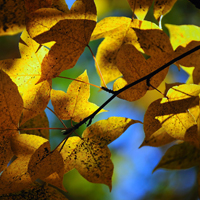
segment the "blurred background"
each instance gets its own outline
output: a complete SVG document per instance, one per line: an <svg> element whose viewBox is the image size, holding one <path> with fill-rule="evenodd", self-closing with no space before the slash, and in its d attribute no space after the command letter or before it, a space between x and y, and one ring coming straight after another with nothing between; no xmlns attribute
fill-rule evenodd
<svg viewBox="0 0 200 200"><path fill-rule="evenodd" d="M119 138L109 145L112 154L111 158L114 164L113 184L112 193L107 186L100 184L94 184L86 181L75 169L66 174L63 181L65 186L68 191L68 200L160 200L197 200L197 188L196 169L192 168L187 170L163 170L159 169L152 174L152 171L158 163L164 153L171 145L167 145L159 148L149 147L145 147L139 148L144 139L144 133L142 124L134 124ZM163 96L158 91L148 91L146 95L140 100L131 103L117 98L104 108L110 112L100 114L93 119L93 123L102 119L106 119L111 116L118 116L130 118L143 121L144 114L149 104L153 101ZM192 24L200 26L200 11L192 4L187 0L178 0L171 11L162 19L163 27L165 23L180 25L185 24ZM132 12L126 0L95 0L98 16L98 21L109 16L121 16L132 17ZM84 52L73 69L65 71L60 75L72 78L78 77L86 68L91 83L100 85L100 80L97 74L92 56L87 47ZM19 34L12 36L6 36L0 37L0 59L18 58L20 55L18 48ZM177 67L172 65L168 74L164 82L160 85L159 89L164 92L164 83L181 82L186 82L188 75L182 70L178 71ZM111 96L102 90L101 92L96 88L91 86L91 95L89 101L95 103L99 106ZM66 92L70 81L65 79L55 78L53 81L53 89L58 89ZM63 137L61 131L50 131L50 141L53 148ZM50 127L62 127L58 119L49 110L45 110L49 120ZM102 40L96 40L89 44L95 55L98 46ZM153 16L153 11L151 7L145 19L157 23ZM69 9L75 0L65 0ZM84 125L78 131L80 135L86 127ZM112 89L112 82L107 86ZM49 107L53 108L50 101ZM168 35L167 29L164 29Z"/></svg>

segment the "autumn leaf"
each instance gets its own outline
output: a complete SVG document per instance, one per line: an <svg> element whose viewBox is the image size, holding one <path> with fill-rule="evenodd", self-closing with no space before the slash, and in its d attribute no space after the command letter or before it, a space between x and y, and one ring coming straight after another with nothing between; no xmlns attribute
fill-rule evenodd
<svg viewBox="0 0 200 200"><path fill-rule="evenodd" d="M169 90L167 94L167 98L163 98L161 102L159 107L161 107L162 113L158 114L155 118L158 119L169 135L177 139L185 140L185 134L187 130L188 129L194 125L197 124L197 119L199 115L199 97L200 87L197 85L188 85L184 84L182 85L173 87ZM198 133L194 133L195 135Z"/></svg>
<svg viewBox="0 0 200 200"><path fill-rule="evenodd" d="M141 146L146 146L146 145L158 147L169 143L175 140L175 139L168 134L164 127L162 127L160 123L156 118L156 116L164 114L162 111L162 107L161 109L160 104L161 99L158 99L150 104L145 114L144 119L144 126L145 138Z"/></svg>
<svg viewBox="0 0 200 200"><path fill-rule="evenodd" d="M15 193L8 194L6 195L2 195L0 198L3 200L12 200L13 198L16 200L26 200L31 198L33 200L39 199L42 200L47 200L45 199L52 200L58 200L56 199L63 200L67 200L67 199L64 195L59 192L54 188L47 185L47 184L40 186L42 185L36 184L35 183L31 185L29 189L25 189L19 192Z"/></svg>
<svg viewBox="0 0 200 200"><path fill-rule="evenodd" d="M1 134L6 133L7 136L11 134L14 131L12 130L16 130L18 127L19 120L22 112L23 106L23 101L16 85L7 74L0 69L0 117L1 115L0 122L0 132Z"/></svg>
<svg viewBox="0 0 200 200"><path fill-rule="evenodd" d="M153 2L153 0L128 0L128 2L133 12L137 17L138 19L142 20L144 19L146 15L149 10L149 9ZM162 16L168 13L171 9L177 0L156 0L154 3L154 15L155 19L159 21L161 17Z"/></svg>
<svg viewBox="0 0 200 200"><path fill-rule="evenodd" d="M55 172L57 172L60 177L63 177L64 173L64 166L63 159L59 152L57 150L53 151L50 150L50 145L48 141L47 141L38 148L33 154L30 159L28 166L28 173L30 174L32 181L34 181L39 178L41 179L45 179L46 178Z"/></svg>
<svg viewBox="0 0 200 200"><path fill-rule="evenodd" d="M171 25L167 24L166 26L169 30L170 34L170 40L176 52L176 56L180 55L190 50L195 47L200 45L200 38L199 33L200 35L200 29L198 26L190 25L180 25L182 26ZM187 67L195 67L193 71L193 83L198 84L200 81L199 74L200 76L200 67L199 69L200 63L200 58L199 60L200 55L200 51L199 50L176 62L177 65L181 65Z"/></svg>
<svg viewBox="0 0 200 200"><path fill-rule="evenodd" d="M7 137L2 134L0 136L0 171L3 171L7 166L9 162L14 155L11 149L10 138Z"/></svg>
<svg viewBox="0 0 200 200"><path fill-rule="evenodd" d="M192 145L188 143L184 142L183 143L170 147L162 158L161 160L154 170L154 171L160 168L171 169L186 169L192 167L193 167L199 164L199 157L200 153L198 149L197 149Z"/></svg>
<svg viewBox="0 0 200 200"><path fill-rule="evenodd" d="M47 129L49 126L49 122L45 112L44 110L42 113L33 118L32 118L26 122L21 126L20 127L20 132L21 134L24 133L32 135L37 135L43 137L47 139L49 139L49 129ZM39 129L31 130L25 130L31 127L32 128L37 128ZM44 128L46 129L41 129Z"/></svg>
<svg viewBox="0 0 200 200"><path fill-rule="evenodd" d="M111 154L107 146L110 143L117 138L131 125L140 121L132 120L127 118L117 117L111 117L110 119L104 120L99 121L93 124L89 127L83 132L82 139L78 137L70 137L67 141L61 152L61 154L63 157L65 165L65 172L67 172L75 167L83 177L89 181L95 183L103 183L109 186L110 190L112 189L111 181L113 170L113 164L110 158Z"/></svg>
<svg viewBox="0 0 200 200"><path fill-rule="evenodd" d="M93 30L96 24L96 8L93 0L84 0L80 1L76 1L72 7L69 13L64 13L57 10L48 8L44 9L40 9L30 14L27 20L27 29L32 38L41 44L44 44L51 41L55 41L56 42L51 48L48 54L44 59L42 63L42 75L38 83L43 81L49 79L56 77L63 71L72 68L76 63L78 59L83 52L85 48L88 44ZM52 21L52 15L54 16Z"/></svg>
<svg viewBox="0 0 200 200"><path fill-rule="evenodd" d="M27 171L27 167L29 162L30 157L26 156L21 156L12 162L4 171L0 177L0 195L6 194L19 192L24 189L30 188L32 183L31 177Z"/></svg>
<svg viewBox="0 0 200 200"><path fill-rule="evenodd" d="M92 40L98 39L103 37L105 38L98 48L96 58L102 73L105 82L108 83L118 78L123 75L122 69L127 66L122 66L119 70L116 58L124 44L133 45L136 49L142 53L146 53L148 55L152 57L147 60L149 67L145 69L145 73L149 73L151 69L154 70L170 60L172 57L171 55L173 52L168 36L156 25L147 21L142 21L135 19L132 22L130 18L121 17L108 17L99 22L95 28L93 33L91 39ZM163 78L167 73L167 68L154 79L158 79L163 80ZM123 80L118 84L119 89L125 85L125 81ZM127 67L127 74L129 73ZM126 59L127 54L124 58ZM129 57L134 56L133 54ZM153 66L156 64L156 67ZM159 84L161 83L159 80ZM126 71L126 69L123 70ZM158 83L155 84L158 85Z"/></svg>
<svg viewBox="0 0 200 200"><path fill-rule="evenodd" d="M26 134L19 134L17 135L12 137L11 140L11 148L14 154L18 157L22 157L22 156L26 157L30 157L44 142L47 142L47 139L43 138L39 136Z"/></svg>
<svg viewBox="0 0 200 200"><path fill-rule="evenodd" d="M0 68L8 74L12 80L18 87L18 89L23 99L24 104L23 107L23 118L21 124L25 123L26 121L43 112L47 105L49 101L50 97L51 81L45 81L42 83L36 85L41 75L41 64L44 57L48 51L45 47L41 47L38 51L40 45L30 38L30 37L25 30L21 36L21 39L19 45L20 50L21 54L21 58L15 59L4 60L0 62ZM13 99L13 103L17 103L16 99Z"/></svg>
<svg viewBox="0 0 200 200"><path fill-rule="evenodd" d="M25 24L26 12L30 12L37 9L44 7L50 7L55 8L64 12L68 12L69 10L67 5L64 0L45 0L41 1L33 0L35 1L25 0L5 0L0 2L1 13L0 14L0 36L7 35L13 35L22 32L25 28Z"/></svg>
<svg viewBox="0 0 200 200"><path fill-rule="evenodd" d="M133 12L133 14L135 14L136 15L138 19L143 20L145 17L150 7L153 2L153 0L127 0Z"/></svg>
<svg viewBox="0 0 200 200"><path fill-rule="evenodd" d="M163 16L169 12L176 2L178 0L156 0L154 4L154 16L156 20L160 21L161 16Z"/></svg>
<svg viewBox="0 0 200 200"><path fill-rule="evenodd" d="M85 72L76 79L81 81L83 82L79 82L75 80L70 84L66 93L62 91L51 90L51 98L52 104L56 113L61 119L66 120L72 119L73 121L78 122L82 121L83 119L87 117L91 114L96 110L98 109L98 106L88 101L90 94L90 89L89 82L86 70ZM106 110L101 110L102 113Z"/></svg>

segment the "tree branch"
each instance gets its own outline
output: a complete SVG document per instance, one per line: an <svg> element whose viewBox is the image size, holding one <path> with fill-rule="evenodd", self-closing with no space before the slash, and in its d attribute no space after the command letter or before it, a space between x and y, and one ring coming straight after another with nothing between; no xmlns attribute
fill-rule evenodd
<svg viewBox="0 0 200 200"><path fill-rule="evenodd" d="M99 107L96 111L86 118L84 119L73 127L72 127L65 131L63 131L63 134L66 135L72 131L78 129L78 128L89 120L88 124L86 125L89 126L92 122L92 120L98 112L99 112L109 103L118 95L124 91L132 87L145 80L149 80L155 75L171 65L172 64L181 59L187 56L200 49L200 45L198 45L198 46L188 51L173 59L156 70L145 76L137 80L116 91L114 91L113 95Z"/></svg>

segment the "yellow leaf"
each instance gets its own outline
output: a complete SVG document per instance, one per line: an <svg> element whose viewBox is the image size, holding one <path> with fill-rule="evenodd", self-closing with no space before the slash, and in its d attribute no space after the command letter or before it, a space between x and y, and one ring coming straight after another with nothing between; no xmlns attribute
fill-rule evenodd
<svg viewBox="0 0 200 200"><path fill-rule="evenodd" d="M48 54L44 59L42 63L42 75L38 83L43 81L49 79L56 77L63 71L72 68L76 63L78 59L83 52L85 48L89 43L91 34L96 24L96 8L93 0L83 0L81 1L76 1L72 7L69 13L64 13L54 9L47 8L38 10L30 14L27 20L27 29L32 38L38 42L38 43L43 44L52 41L56 42L51 48ZM54 17L52 20L52 14Z"/></svg>
<svg viewBox="0 0 200 200"><path fill-rule="evenodd" d="M18 192L26 188L30 188L32 182L29 173L26 171L28 170L27 168L30 157L28 156L21 156L12 162L4 171L0 177L0 195Z"/></svg>
<svg viewBox="0 0 200 200"><path fill-rule="evenodd" d="M47 140L39 136L33 135L23 134L19 134L17 135L12 137L11 140L11 148L13 152L17 157L26 156L31 156L43 143L47 141Z"/></svg>
<svg viewBox="0 0 200 200"><path fill-rule="evenodd" d="M76 79L84 82L78 82L74 80L69 86L67 92L52 90L51 93L51 98L52 104L56 113L61 119L66 120L72 119L73 121L78 122L82 121L83 119L87 117L91 114L96 110L99 109L97 108L99 107L92 103L88 102L88 101L90 94L90 88L89 84L85 84L89 82L86 70L82 75L81 75ZM105 111L106 110L101 110L101 112Z"/></svg>
<svg viewBox="0 0 200 200"><path fill-rule="evenodd" d="M28 120L41 113L46 107L49 101L50 97L51 81L46 81L42 83L36 85L41 75L41 64L42 60L48 51L45 47L41 47L38 51L40 45L30 38L30 37L25 30L21 36L21 40L19 44L21 55L21 59L14 59L4 60L0 62L0 66L2 70L6 72L11 78L13 82L15 82L22 97L24 102L23 117L21 124L25 123ZM17 102L16 99L13 99L14 102Z"/></svg>
<svg viewBox="0 0 200 200"><path fill-rule="evenodd" d="M13 35L22 32L25 28L25 22L26 10L27 8L29 12L34 8L35 9L42 7L42 3L44 5L43 1L17 0L5 0L0 2L1 13L0 14L0 36L7 35ZM47 3L52 0L46 0L46 6L51 5L52 8L55 8L64 12L69 12L68 6L67 5L64 0L54 0L52 1L52 5ZM31 4L32 8L30 9L29 9L27 4ZM26 1L26 5L25 7L25 3Z"/></svg>
<svg viewBox="0 0 200 200"><path fill-rule="evenodd" d="M99 145L103 147L104 146L109 144L113 141L117 139L119 136L127 130L127 128L133 124L137 123L141 123L140 121L122 117L111 117L106 120L101 120L93 124L86 129L83 133L83 138L89 138L93 140L98 142Z"/></svg>
<svg viewBox="0 0 200 200"><path fill-rule="evenodd" d="M106 84L122 76L123 72L118 68L116 60L118 53L124 44L132 44L139 51L146 54L151 56L152 58L148 59L152 68L156 64L157 68L161 66L168 61L171 60L171 55L173 52L168 36L156 25L152 23L147 21L143 21L135 19L132 22L130 18L121 17L110 17L104 19L97 24L92 35L91 40L97 39L105 37L102 43L99 45L96 57L98 63ZM167 69L157 76L157 80L159 76L163 81L163 77L165 77ZM147 69L149 73L150 66L148 67Z"/></svg>
<svg viewBox="0 0 200 200"><path fill-rule="evenodd" d="M0 171L3 171L7 166L9 162L14 155L11 149L10 139L5 136L6 135L1 134L0 137Z"/></svg>
<svg viewBox="0 0 200 200"><path fill-rule="evenodd" d="M176 49L176 55L174 56L178 56L186 52L199 45L200 45L200 28L196 26L192 25L180 25L182 26L171 25L167 24L166 26L169 30L170 34L170 40L172 44L174 49ZM195 67L192 74L193 78L193 83L197 84L200 83L200 68L199 70L200 62L200 50L197 51L176 62L179 66L179 64L186 67ZM192 70L191 68L190 71Z"/></svg>
<svg viewBox="0 0 200 200"><path fill-rule="evenodd" d="M173 169L185 169L193 167L199 164L199 159L200 153L198 149L197 149L192 145L188 143L185 142L171 147L170 147L162 158L161 160L154 170L154 171L158 169L158 168Z"/></svg>
<svg viewBox="0 0 200 200"><path fill-rule="evenodd" d="M150 7L153 2L153 0L128 0L128 2L133 12L137 17L138 19L143 20L145 17Z"/></svg>
<svg viewBox="0 0 200 200"><path fill-rule="evenodd" d="M34 181L39 178L41 179L45 179L46 178L55 172L57 172L61 178L64 174L64 166L63 159L59 152L56 150L51 152L49 142L47 141L38 148L31 157L28 166L28 173L30 174L32 181Z"/></svg>
<svg viewBox="0 0 200 200"><path fill-rule="evenodd" d="M122 88L126 85L131 83L145 76L146 75L145 71L148 70L149 66L148 66L144 57L143 56L133 45L129 44L125 44L123 45L122 45L117 55L117 66L123 75L123 79L121 78L115 81L114 85L113 86L113 90L116 91ZM142 82L126 90L117 96L120 98L125 99L129 101L134 101L141 98L143 96L144 96L148 88L145 81Z"/></svg>
<svg viewBox="0 0 200 200"><path fill-rule="evenodd" d="M160 123L155 117L161 114L162 112L162 108L160 107L160 103L161 99L158 99L150 104L145 114L144 119L144 126L145 138L141 146L145 146L146 145L158 147L169 143L175 140L174 138L169 135L166 131L164 127L162 127Z"/></svg>
<svg viewBox="0 0 200 200"><path fill-rule="evenodd" d="M178 0L156 0L154 4L154 14L155 20L156 18L159 22L161 16L162 16L168 13L176 2Z"/></svg>
<svg viewBox="0 0 200 200"><path fill-rule="evenodd" d="M118 53L116 58L117 66L123 75L123 78L116 80L113 86L113 90L116 91L131 83L140 79L154 71L159 68L165 63L171 59L170 50L172 53L172 49L166 47L164 50L158 50L160 43L152 45L147 43L148 44L143 45L143 42L141 42L142 48L143 46L144 51L153 56L147 60L146 60L140 52L131 44L126 44L122 45ZM146 93L149 88L145 80L119 94L118 97L129 101L134 101L140 99ZM164 79L168 71L168 67L157 74L150 79L150 84L157 88L161 83ZM156 51L155 58L153 55ZM147 35L143 38L147 38L148 34ZM150 34L149 37L154 35ZM162 38L160 36L159 40ZM151 90L155 88L150 88ZM158 30L153 30L156 31Z"/></svg>
<svg viewBox="0 0 200 200"><path fill-rule="evenodd" d="M67 198L57 190L55 188L51 187L46 184L41 186L42 185L36 184L35 183L31 185L29 189L25 189L19 192L0 196L1 199L4 200L13 200L14 197L17 200L26 200L31 198L33 200L39 199L40 200L67 200Z"/></svg>
<svg viewBox="0 0 200 200"><path fill-rule="evenodd" d="M23 101L19 93L18 89L16 85L10 78L7 74L0 69L0 117L0 131L1 135L5 130L6 132L6 134L10 134L14 131L11 129L15 129L15 131L18 127L19 120L22 112L23 106ZM9 129L10 131L6 130Z"/></svg>
<svg viewBox="0 0 200 200"><path fill-rule="evenodd" d="M179 86L175 86L170 89L167 94L167 98L163 98L160 104L161 113L156 116L156 119L158 119L169 135L176 139L179 139L184 140L187 129L188 129L194 125L197 124L197 119L199 115L199 100L200 86L196 85L188 85L184 84Z"/></svg>
<svg viewBox="0 0 200 200"><path fill-rule="evenodd" d="M112 117L106 120L102 120L95 123L86 129L83 134L83 138L81 139L78 137L70 137L67 141L61 152L61 154L63 157L65 165L65 173L74 168L76 168L83 177L89 181L95 183L102 183L108 185L111 191L112 185L111 181L113 170L113 164L110 159L111 153L106 145L110 143L117 138L131 125L140 121L138 121L120 117Z"/></svg>
<svg viewBox="0 0 200 200"><path fill-rule="evenodd" d="M32 135L37 135L43 137L47 139L49 138L49 129L42 129L30 130L26 130L27 127L28 128L48 128L49 126L49 122L45 112L44 110L40 115L38 115L35 117L29 120L21 126L20 127L21 130L20 131L21 134L24 133ZM25 130L23 130L24 128Z"/></svg>

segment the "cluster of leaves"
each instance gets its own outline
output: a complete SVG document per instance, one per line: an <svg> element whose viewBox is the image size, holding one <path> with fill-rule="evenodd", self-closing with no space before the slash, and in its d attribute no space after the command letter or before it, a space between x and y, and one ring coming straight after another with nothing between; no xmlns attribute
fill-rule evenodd
<svg viewBox="0 0 200 200"><path fill-rule="evenodd" d="M200 61L199 57L200 41L200 28L193 25L182 26L166 25L170 34L170 38L163 32L162 28L151 22L144 20L153 0L144 1L128 0L130 6L137 19L124 17L108 17L96 23L96 8L93 0L76 0L71 9L69 10L64 0L46 0L42 1L34 0L28 0L18 1L6 0L0 6L2 10L0 17L0 35L14 34L23 31L19 43L21 58L16 58L0 61L0 171L4 171L0 177L0 195L6 199L13 196L20 199L26 193L30 199L46 198L59 199L66 198L48 186L52 185L64 191L66 191L62 184L64 174L75 168L84 178L93 183L102 183L108 185L111 191L113 167L110 150L106 146L120 136L132 124L141 122L136 120L120 117L111 117L106 120L102 120L90 125L96 114L104 112L103 108L116 96L127 101L136 101L145 95L147 91L157 88L164 80L168 72L169 65L175 62L178 68L183 67L191 76L186 84L178 83L166 85L166 90L163 98L152 102L145 114L144 123L145 138L142 146L147 145L157 147L178 140L179 142L167 151L156 168L183 169L199 165L200 131L199 111L200 75ZM74 67L81 54L91 41L104 38L98 48L96 59L96 67L101 79L101 89L114 95L99 107L88 101L90 94L90 84L86 71L70 83L66 93L62 91L52 89L52 79L59 76L61 72ZM48 135L48 120L44 112L50 99L54 108L54 112L60 120L70 120L77 123L74 127L66 127L63 122L65 139L57 148L51 151ZM160 22L163 15L170 11L176 0L157 0L154 4L154 17ZM81 136L70 137L73 132L88 121L88 126ZM112 90L107 88L106 84L115 80ZM36 197L36 193L45 197Z"/></svg>

